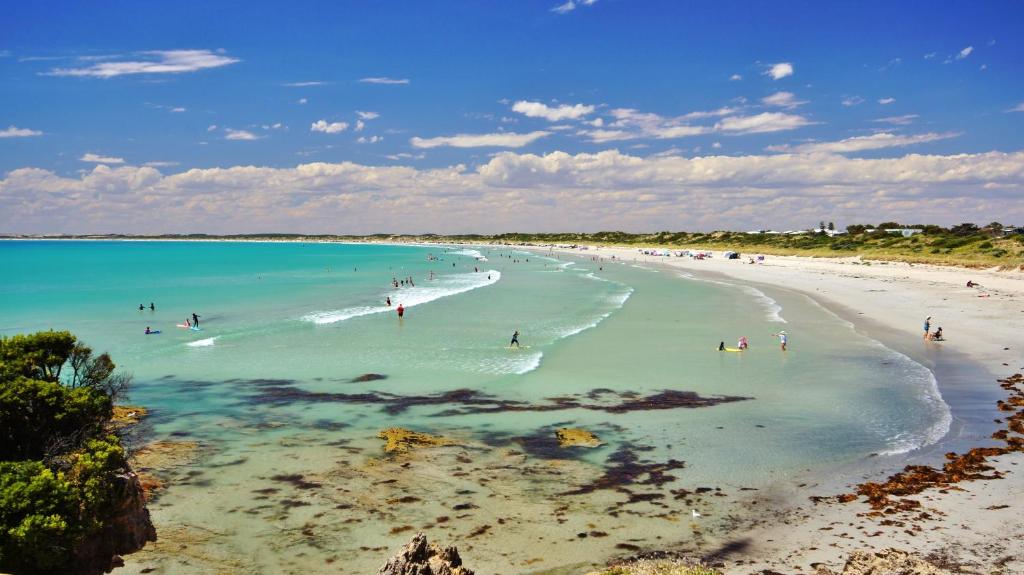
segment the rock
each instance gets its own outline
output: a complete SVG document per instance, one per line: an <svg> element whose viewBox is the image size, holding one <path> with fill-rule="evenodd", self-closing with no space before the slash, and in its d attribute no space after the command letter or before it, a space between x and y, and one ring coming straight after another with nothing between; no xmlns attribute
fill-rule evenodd
<svg viewBox="0 0 1024 575"><path fill-rule="evenodd" d="M604 444L594 434L586 430L577 428L561 428L556 431L556 437L558 438L560 446L564 448L577 446L591 448L599 447Z"/></svg>
<svg viewBox="0 0 1024 575"><path fill-rule="evenodd" d="M953 575L950 571L939 567L917 555L896 549L889 549L879 552L855 551L851 554L840 575ZM836 575L835 573L823 567L819 567L815 575Z"/></svg>
<svg viewBox="0 0 1024 575"><path fill-rule="evenodd" d="M394 556L387 561L378 572L378 575L474 575L473 571L463 566L462 561L455 546L442 548L435 544L429 544L426 537L423 533L419 533Z"/></svg>
<svg viewBox="0 0 1024 575"><path fill-rule="evenodd" d="M138 476L127 467L117 478L122 490L122 497L101 530L87 537L75 550L75 573L79 575L97 575L109 572L116 567L124 565L120 555L134 552L144 547L147 542L156 541L156 531L151 521L149 512L145 505L145 497Z"/></svg>
<svg viewBox="0 0 1024 575"><path fill-rule="evenodd" d="M385 375L373 373L366 373L354 378L349 381L352 383L356 383L374 381L386 379L388 377Z"/></svg>
<svg viewBox="0 0 1024 575"><path fill-rule="evenodd" d="M122 428L130 426L140 422L144 418L148 415L147 409L139 406L127 406L115 405L113 409L112 417L110 423L115 428Z"/></svg>
<svg viewBox="0 0 1024 575"><path fill-rule="evenodd" d="M395 427L385 429L379 432L378 437L386 440L386 444L383 450L387 453L407 453L417 448L428 447L435 447L448 445L452 445L451 441L445 438L424 433L412 431L404 428Z"/></svg>

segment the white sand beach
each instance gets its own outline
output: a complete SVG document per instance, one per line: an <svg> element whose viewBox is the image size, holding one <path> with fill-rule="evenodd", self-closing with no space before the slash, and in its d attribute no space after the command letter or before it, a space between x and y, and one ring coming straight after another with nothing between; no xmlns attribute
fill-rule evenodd
<svg viewBox="0 0 1024 575"><path fill-rule="evenodd" d="M726 260L718 251L712 259L646 256L635 248L591 247L585 251L562 249L578 256L620 260L723 275L740 282L803 292L865 332L904 352L926 346L939 347L911 355L955 354L991 373L989 377L978 376L977 387L990 392L997 379L1024 371L1024 356L1018 333L1024 319L1024 272L983 270L891 262L868 262L853 258L817 258L766 256L763 263L750 264L748 254L737 260ZM845 557L853 550L882 550L892 547L915 552L974 573L1024 573L1024 522L1020 521L1024 489L1024 454L1013 453L994 458L994 467L1006 476L995 480L963 482L948 490L929 490L909 498L920 501L931 518L923 521L894 521L887 525L878 517L865 516L871 509L862 499L847 504L807 502L781 516L767 512L765 522L750 532L734 534L733 551L722 554L726 573L759 573L763 571L814 573L819 565L841 570ZM932 330L941 325L947 337L943 342L923 342L923 321L930 315ZM861 480L883 481L886 475L850 479L848 493ZM799 326L787 326L794 343L799 339ZM968 280L981 286L967 288ZM940 389L945 385L939 374Z"/></svg>

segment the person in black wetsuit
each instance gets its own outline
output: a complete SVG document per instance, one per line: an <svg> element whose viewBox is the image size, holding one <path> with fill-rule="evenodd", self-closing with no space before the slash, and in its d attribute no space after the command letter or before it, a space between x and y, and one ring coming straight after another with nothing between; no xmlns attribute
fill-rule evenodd
<svg viewBox="0 0 1024 575"><path fill-rule="evenodd" d="M520 344L518 340L519 334L518 330L516 330L513 335L509 346L511 348L514 344L517 348L521 345Z"/></svg>
<svg viewBox="0 0 1024 575"><path fill-rule="evenodd" d="M155 311L155 305L152 301L149 307L151 311Z"/></svg>
<svg viewBox="0 0 1024 575"><path fill-rule="evenodd" d="M195 313L192 314L193 323L193 327L199 327L199 316Z"/></svg>

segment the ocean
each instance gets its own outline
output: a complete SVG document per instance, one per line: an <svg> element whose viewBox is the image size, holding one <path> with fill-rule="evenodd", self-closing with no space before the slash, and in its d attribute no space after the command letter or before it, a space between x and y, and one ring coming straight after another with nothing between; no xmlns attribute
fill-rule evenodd
<svg viewBox="0 0 1024 575"><path fill-rule="evenodd" d="M950 415L929 369L855 331L854 327L799 293L751 286L583 253L575 257L519 248L306 243L100 241L4 241L0 243L0 335L66 329L134 375L129 401L151 410L136 439L184 446L149 471L166 483L149 504L161 540L126 558L125 572L371 572L416 531L458 547L470 566L483 573L572 572L619 553L649 548L708 545L757 511L752 502L789 484L832 476L870 459L898 458L939 440L950 427ZM401 454L385 453L379 431L396 426L443 437L447 446ZM565 426L590 430L604 443L596 448L560 447L554 433ZM749 351L718 352L719 341L732 348L741 335L750 339ZM177 327L196 312L202 331ZM790 348L783 353L773 333L787 331ZM511 334L518 329L522 348L508 348Z"/></svg>

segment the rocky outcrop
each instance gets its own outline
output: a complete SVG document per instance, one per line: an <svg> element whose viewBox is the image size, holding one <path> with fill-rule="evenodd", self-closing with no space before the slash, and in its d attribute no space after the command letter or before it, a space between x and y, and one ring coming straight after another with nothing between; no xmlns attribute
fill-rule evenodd
<svg viewBox="0 0 1024 575"><path fill-rule="evenodd" d="M120 484L122 496L116 508L112 510L102 529L86 538L75 551L75 573L81 575L97 575L109 572L115 568L124 565L120 555L134 552L144 547L147 542L156 541L156 530L151 521L149 512L145 505L145 498L142 486L137 475L128 468L116 478Z"/></svg>
<svg viewBox="0 0 1024 575"><path fill-rule="evenodd" d="M386 379L387 377L386 375L373 373L367 373L356 377L350 380L351 383L357 383L375 381Z"/></svg>
<svg viewBox="0 0 1024 575"><path fill-rule="evenodd" d="M428 543L426 536L422 533L418 533L410 542L384 564L378 572L378 575L474 575L473 571L463 566L462 561L455 546L442 548L435 544Z"/></svg>
<svg viewBox="0 0 1024 575"><path fill-rule="evenodd" d="M577 446L581 447L594 448L604 445L595 434L589 431L577 428L562 428L555 431L558 439L560 447L572 447Z"/></svg>
<svg viewBox="0 0 1024 575"><path fill-rule="evenodd" d="M815 575L951 575L951 571L939 567L915 554L895 549L889 549L880 552L856 551L851 554L840 574L834 572L825 568L820 568Z"/></svg>
<svg viewBox="0 0 1024 575"><path fill-rule="evenodd" d="M451 445L451 441L445 438L428 434L397 427L383 429L378 433L378 437L387 441L383 450L387 453L407 453L417 448Z"/></svg>

